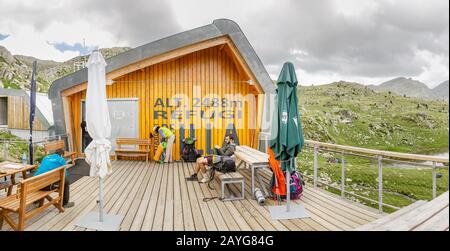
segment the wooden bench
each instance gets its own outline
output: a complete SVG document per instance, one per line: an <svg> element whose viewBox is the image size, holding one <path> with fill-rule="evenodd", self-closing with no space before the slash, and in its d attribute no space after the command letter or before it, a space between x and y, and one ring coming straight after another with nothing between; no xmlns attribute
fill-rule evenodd
<svg viewBox="0 0 450 251"><path fill-rule="evenodd" d="M269 155L263 152L261 152L248 146L237 146L234 155L238 161L237 168L242 168L242 166L246 167L248 166L251 170L251 189L252 195L254 198L255 184L255 177L257 178L260 185L265 194L267 195L266 188L263 186L259 176L258 177L257 170L260 168L270 168L269 163Z"/></svg>
<svg viewBox="0 0 450 251"><path fill-rule="evenodd" d="M448 231L449 227L449 193L447 192L429 202L423 201L418 201L393 213L355 229L357 231Z"/></svg>
<svg viewBox="0 0 450 251"><path fill-rule="evenodd" d="M58 140L54 141L51 141L47 143L44 144L44 150L46 155L54 153L55 151L59 149L64 150L64 153L63 158L72 160L71 161L71 164L74 165L75 163L74 161L76 154L75 152L71 152L65 151L65 145L64 140Z"/></svg>
<svg viewBox="0 0 450 251"><path fill-rule="evenodd" d="M216 171L215 177L218 181L221 189L221 195L220 199L223 201L237 200L244 199L244 192L245 194L244 185L244 178L240 173L236 172L223 173L219 172ZM241 188L241 196L237 197L235 197L231 194L227 197L225 197L225 187L229 184L240 184Z"/></svg>
<svg viewBox="0 0 450 251"><path fill-rule="evenodd" d="M144 157L146 158L146 162L147 164L150 156L150 151L151 151L150 147L152 144L150 139L128 138L117 138L116 141L116 150L115 148L116 160L119 156L130 157ZM126 146L132 146L132 148L128 147L123 147Z"/></svg>
<svg viewBox="0 0 450 251"><path fill-rule="evenodd" d="M0 181L0 190L5 189L5 191L10 189L14 184L10 181L12 180L2 180L4 181Z"/></svg>
<svg viewBox="0 0 450 251"><path fill-rule="evenodd" d="M65 171L66 167L64 166L43 174L19 181L17 193L13 195L0 199L0 229L2 228L4 220L15 230L23 231L25 227L25 222L51 205L55 206L60 212L64 212L63 204ZM55 183L59 183L58 187L49 191L40 190L43 189ZM18 214L18 223L15 223L9 215L10 213L14 213ZM39 202L39 206L31 209L27 213L27 208L35 202ZM51 195L56 192L58 194L54 199ZM46 199L48 203L44 203Z"/></svg>

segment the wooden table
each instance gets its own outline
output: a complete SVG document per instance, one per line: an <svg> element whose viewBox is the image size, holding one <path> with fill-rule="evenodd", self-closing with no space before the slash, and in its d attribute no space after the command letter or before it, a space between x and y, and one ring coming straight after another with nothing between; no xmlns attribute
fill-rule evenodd
<svg viewBox="0 0 450 251"><path fill-rule="evenodd" d="M0 182L0 189L8 188L7 195L7 196L11 195L13 186L17 184L16 179L16 174L21 173L22 173L22 177L25 178L28 171L31 171L37 168L37 165L26 165L18 163L6 162L0 162L0 180L4 178L5 177L10 177L10 182L2 186ZM12 164L22 166L20 169L6 168L5 166L8 164Z"/></svg>
<svg viewBox="0 0 450 251"><path fill-rule="evenodd" d="M251 170L251 190L252 196L254 199L255 183L255 177L258 178L258 181L265 194L268 195L266 189L262 184L260 177L257 173L258 168L270 168L268 158L269 160L269 155L265 153L259 151L248 146L237 146L234 154L238 161L238 165L237 168L239 168L243 165L248 166Z"/></svg>

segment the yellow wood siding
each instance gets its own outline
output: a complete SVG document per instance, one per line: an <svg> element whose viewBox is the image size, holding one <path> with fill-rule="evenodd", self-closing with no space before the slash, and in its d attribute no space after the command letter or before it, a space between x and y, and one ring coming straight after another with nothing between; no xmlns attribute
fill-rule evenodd
<svg viewBox="0 0 450 251"><path fill-rule="evenodd" d="M236 134L241 145L249 145L256 148L258 128L248 128L249 124L257 126L257 101L253 104L255 108L250 108L244 98L248 93L257 100L257 88L247 83L248 78L240 74L235 64L228 53L219 46L195 52L176 59L146 67L118 78L113 84L107 86L107 95L108 99L117 98L137 98L139 110L139 138L149 138L153 125L170 125L176 136L176 141L173 149L174 159L180 159L180 145L182 133L181 125L184 125L184 138L194 134L197 139L196 148L208 153L207 146L222 145L227 126L232 123L236 128ZM71 112L72 130L72 135L74 139L74 148L80 153L81 139L81 120L81 102L85 97L85 90L68 97ZM177 94L186 95L187 100L179 100ZM241 94L230 100L221 100L235 94ZM220 119L212 118L212 114L216 116L220 113L222 115ZM206 129L208 126L213 127L209 136ZM198 116L186 116L189 111ZM234 114L234 118L227 119L225 118ZM195 128L191 133L190 124ZM240 124L244 128L237 128Z"/></svg>
<svg viewBox="0 0 450 251"><path fill-rule="evenodd" d="M12 129L29 130L29 107L27 102L24 97L18 96L8 96L8 128ZM36 116L34 122L33 129L39 131L44 131L49 128L45 128Z"/></svg>

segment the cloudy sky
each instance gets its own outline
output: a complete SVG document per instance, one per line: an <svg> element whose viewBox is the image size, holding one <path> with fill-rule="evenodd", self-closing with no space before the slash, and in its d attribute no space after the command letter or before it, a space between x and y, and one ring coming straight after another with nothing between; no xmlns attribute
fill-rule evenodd
<svg viewBox="0 0 450 251"><path fill-rule="evenodd" d="M368 84L377 84L398 76L411 77L433 86L449 78L449 1L442 0L269 0L108 0L0 0L0 45L5 46L14 54L30 55L42 59L63 61L87 52L95 47L136 46L179 32L208 24L218 18L227 18L237 21L263 62L271 76L275 79L284 61L292 61L296 67L301 84L319 84L342 80L352 81Z"/></svg>

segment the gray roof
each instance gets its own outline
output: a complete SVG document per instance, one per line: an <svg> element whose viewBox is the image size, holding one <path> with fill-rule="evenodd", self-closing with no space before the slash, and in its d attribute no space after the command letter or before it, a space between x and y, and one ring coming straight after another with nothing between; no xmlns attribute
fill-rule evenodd
<svg viewBox="0 0 450 251"><path fill-rule="evenodd" d="M225 35L228 35L237 48L251 70L262 87L265 93L273 93L275 88L270 77L261 61L240 28L234 21L226 19L217 19L211 24L173 35L141 46L130 50L110 58L106 60L107 64L106 73L110 72L134 63L186 46ZM81 83L87 82L87 67L54 81L51 86L48 93L50 100L59 97L61 91Z"/></svg>
<svg viewBox="0 0 450 251"><path fill-rule="evenodd" d="M43 125L46 128L53 126L53 116L51 106L51 102L48 98L46 94L42 93L36 93L36 117ZM23 97L29 106L29 92L19 89L10 89L0 88L0 96L14 96Z"/></svg>

